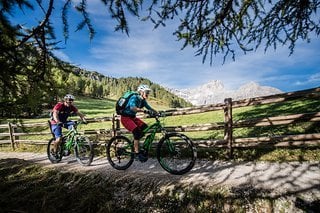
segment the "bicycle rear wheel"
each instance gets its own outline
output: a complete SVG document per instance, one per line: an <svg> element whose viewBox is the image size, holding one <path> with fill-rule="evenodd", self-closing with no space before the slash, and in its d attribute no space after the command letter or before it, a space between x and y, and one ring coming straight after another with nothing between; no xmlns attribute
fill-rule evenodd
<svg viewBox="0 0 320 213"><path fill-rule="evenodd" d="M75 148L74 146L75 151L75 155L77 160L80 164L85 166L89 166L93 160L94 155L93 151L93 147L92 143L89 139L88 137L82 135L78 135L75 140Z"/></svg>
<svg viewBox="0 0 320 213"><path fill-rule="evenodd" d="M195 163L196 159L196 154L197 156L196 150L191 140L186 136L182 134L178 133L167 133L164 137L160 139L157 149L157 157L159 162L163 169L167 171L172 174L179 175L185 174L192 169Z"/></svg>
<svg viewBox="0 0 320 213"><path fill-rule="evenodd" d="M61 145L64 143L60 143L60 144L57 149L57 151L55 154L53 151L54 146L55 138L53 138L49 140L47 147L47 153L48 159L49 159L51 163L57 163L61 161L63 154L63 150Z"/></svg>
<svg viewBox="0 0 320 213"><path fill-rule="evenodd" d="M111 166L116 169L120 170L124 170L131 166L133 162L134 158L133 151L134 153L134 148L132 142L127 138L123 136L114 136L116 137L112 137L106 146L106 150L107 158Z"/></svg>

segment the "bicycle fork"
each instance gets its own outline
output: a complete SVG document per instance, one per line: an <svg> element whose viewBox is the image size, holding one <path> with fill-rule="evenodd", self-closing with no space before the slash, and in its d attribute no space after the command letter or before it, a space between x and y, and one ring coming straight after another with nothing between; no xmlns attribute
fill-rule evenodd
<svg viewBox="0 0 320 213"><path fill-rule="evenodd" d="M176 151L176 149L174 145L171 141L170 138L166 138L165 141L164 141L168 148L169 153L174 155L177 154Z"/></svg>

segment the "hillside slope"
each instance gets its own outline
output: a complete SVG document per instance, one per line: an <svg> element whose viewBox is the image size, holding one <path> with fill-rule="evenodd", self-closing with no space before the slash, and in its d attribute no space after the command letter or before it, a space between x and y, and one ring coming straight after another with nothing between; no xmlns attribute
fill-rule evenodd
<svg viewBox="0 0 320 213"><path fill-rule="evenodd" d="M165 88L160 85L145 78L135 77L117 78L105 76L97 72L93 72L84 70L78 68L74 68L73 72L67 76L70 85L79 85L77 86L68 88L76 88L72 92L76 94L80 94L85 95L92 97L105 98L117 99L124 94L128 90L136 91L137 87L141 84L145 84L149 85L152 90L149 98L154 100L159 101L165 104L170 108L175 107L185 107L192 106L191 103L165 89Z"/></svg>

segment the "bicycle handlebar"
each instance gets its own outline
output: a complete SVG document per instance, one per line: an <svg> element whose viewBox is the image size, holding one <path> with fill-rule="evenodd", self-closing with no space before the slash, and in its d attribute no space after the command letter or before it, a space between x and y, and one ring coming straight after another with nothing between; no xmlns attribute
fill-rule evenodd
<svg viewBox="0 0 320 213"><path fill-rule="evenodd" d="M156 118L163 117L166 115L162 112L157 112L149 110L145 110L144 113L150 115L147 117L152 118Z"/></svg>
<svg viewBox="0 0 320 213"><path fill-rule="evenodd" d="M83 120L76 120L78 121L74 121L76 125L83 124L88 124L88 122Z"/></svg>

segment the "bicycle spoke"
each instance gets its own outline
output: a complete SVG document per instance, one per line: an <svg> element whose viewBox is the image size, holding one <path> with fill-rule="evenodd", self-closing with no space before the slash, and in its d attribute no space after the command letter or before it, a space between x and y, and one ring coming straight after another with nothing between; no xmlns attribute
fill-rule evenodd
<svg viewBox="0 0 320 213"><path fill-rule="evenodd" d="M93 149L92 144L88 138L84 136L80 136L76 138L75 153L77 159L80 164L85 165L90 165L93 159Z"/></svg>
<svg viewBox="0 0 320 213"><path fill-rule="evenodd" d="M130 140L122 136L117 136L113 138L112 138L107 145L107 157L110 164L115 168L121 170L127 169L132 163L133 162L133 158L132 154L133 148L131 144Z"/></svg>
<svg viewBox="0 0 320 213"><path fill-rule="evenodd" d="M59 148L58 146L56 152L53 152L54 148L54 144L55 140L53 137L48 143L47 148L47 155L49 160L53 163L57 163L61 161L62 157L62 149L60 144Z"/></svg>
<svg viewBox="0 0 320 213"><path fill-rule="evenodd" d="M175 133L171 133L170 135L163 139L159 142L158 151L158 159L161 165L164 169L170 173L175 174L183 174L189 171L193 166L195 162L196 155L195 150L191 141L185 136L181 134Z"/></svg>

